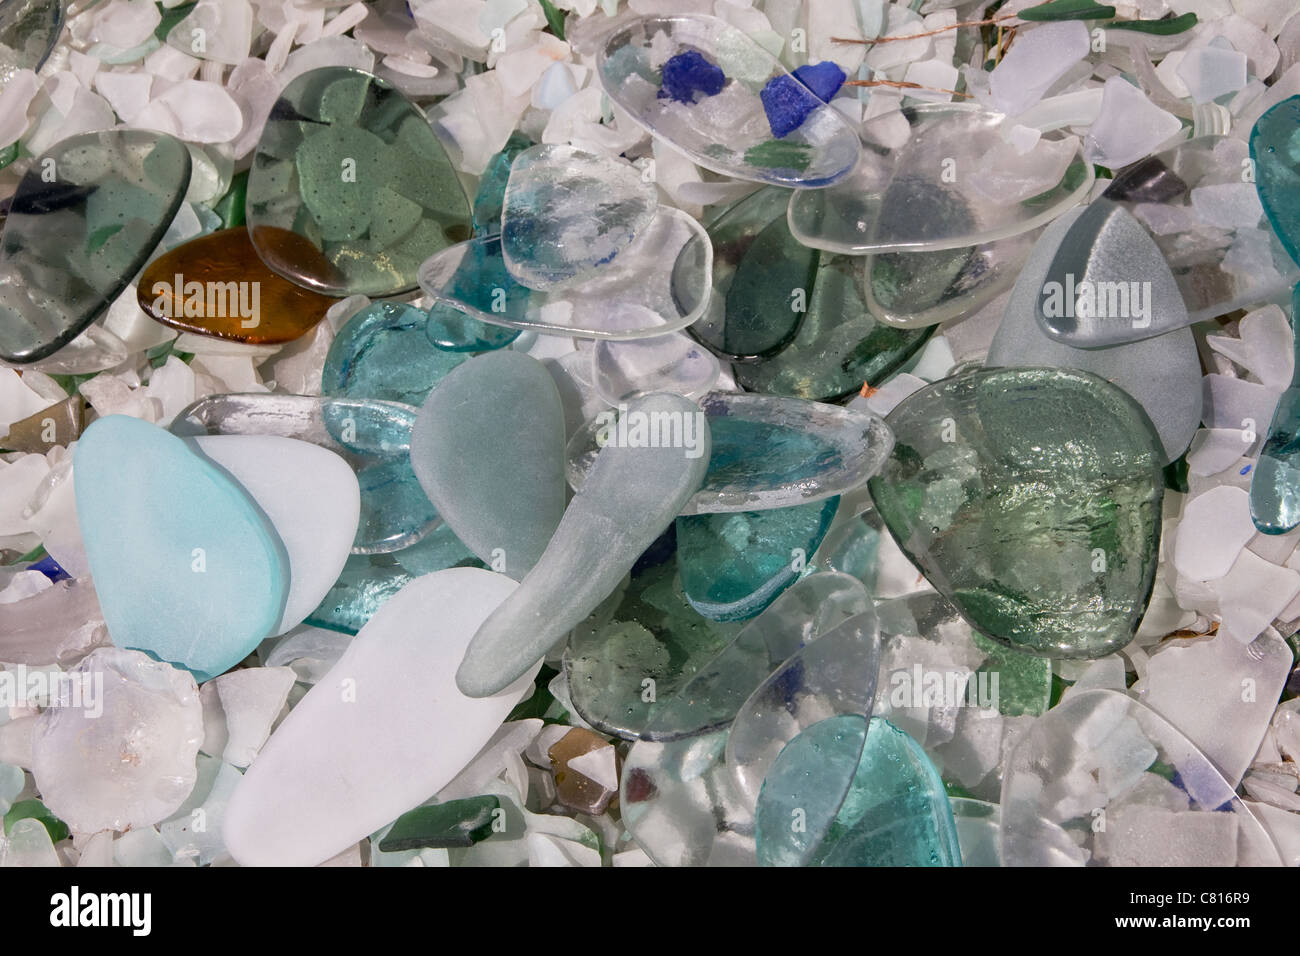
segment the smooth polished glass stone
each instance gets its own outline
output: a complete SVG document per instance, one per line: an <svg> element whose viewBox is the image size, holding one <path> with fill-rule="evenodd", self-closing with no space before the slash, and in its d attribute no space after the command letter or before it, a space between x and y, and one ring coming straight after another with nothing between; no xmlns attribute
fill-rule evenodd
<svg viewBox="0 0 1300 956"><path fill-rule="evenodd" d="M627 582L572 631L564 656L564 671L572 707L585 722L599 731L630 739L639 738L658 711L660 700L667 700L736 636L742 625L737 622L714 622L698 614L684 598L673 555L675 548L674 526L639 559Z"/></svg>
<svg viewBox="0 0 1300 956"><path fill-rule="evenodd" d="M1001 856L1005 866L1276 866L1281 863L1273 841L1232 787L1188 738L1152 710L1116 690L1077 691L1032 724L1010 755L1003 778L1001 798Z"/></svg>
<svg viewBox="0 0 1300 956"><path fill-rule="evenodd" d="M454 800L444 803L418 807L400 816L378 844L379 851L387 853L413 849L467 847L486 839L492 835L495 816L500 809L500 801L496 796L488 795Z"/></svg>
<svg viewBox="0 0 1300 956"><path fill-rule="evenodd" d="M1123 206L1147 229L1166 260L1187 309L1189 323L1209 320L1240 308L1250 308L1284 295L1300 278L1300 270L1262 214L1258 181L1268 170L1257 171L1255 186L1244 180L1244 170L1252 163L1248 146L1235 136L1200 136L1120 171L1103 195L1106 200Z"/></svg>
<svg viewBox="0 0 1300 956"><path fill-rule="evenodd" d="M1292 382L1279 398L1268 433L1251 478L1250 493L1250 506L1253 523L1258 531L1272 535L1285 534L1300 525L1300 363L1294 366ZM1300 284L1293 292L1292 316L1300 314ZM1300 350L1300 338L1296 338L1295 348Z"/></svg>
<svg viewBox="0 0 1300 956"><path fill-rule="evenodd" d="M249 232L260 256L272 270L305 287L337 297L360 293L374 298L399 294L415 288L417 268L430 254L469 237L471 214L459 177L421 110L385 81L360 70L326 66L303 74L288 83L273 107L256 149L248 182L247 213ZM290 254L265 228L296 232L322 254L311 258Z"/></svg>
<svg viewBox="0 0 1300 956"><path fill-rule="evenodd" d="M355 635L387 601L418 576L455 567L485 567L446 525L435 521L433 528L407 547L382 553L354 553L349 558L338 578L317 607L306 618L306 624Z"/></svg>
<svg viewBox="0 0 1300 956"><path fill-rule="evenodd" d="M92 424L78 441L75 458L75 485L78 521L104 619L117 646L142 650L195 673L201 679L219 675L236 664L273 632L282 615L288 591L288 558L275 530L248 494L222 471L167 431L137 419L113 414Z"/></svg>
<svg viewBox="0 0 1300 956"><path fill-rule="evenodd" d="M755 810L760 782L782 746L817 721L837 715L869 716L879 662L878 622L869 610L846 619L804 647L797 648L744 700L735 695L745 690L745 682L721 674L726 652L688 684L659 715L670 727L681 724L680 710L697 717L710 713L726 715L726 721L717 729L664 741L651 726L648 738L634 743L625 761L620 802L623 824L656 865L756 865ZM835 780L827 780L823 797L836 806L849 790L854 763ZM809 814L809 841L820 844L825 820ZM757 657L768 659L765 648Z"/></svg>
<svg viewBox="0 0 1300 956"><path fill-rule="evenodd" d="M837 181L853 168L861 151L857 135L837 109L818 102L800 124L777 142L759 93L774 77L798 84L778 61L744 32L718 18L702 16L644 17L619 29L607 39L597 58L597 78L609 98L642 126L707 169L735 178L799 187L821 187ZM689 103L661 94L663 67L676 55L693 51L719 66L728 80L718 93Z"/></svg>
<svg viewBox="0 0 1300 956"><path fill-rule="evenodd" d="M683 436L689 422L695 439L690 447L668 443L653 447L616 440L607 443L597 455L588 479L569 504L543 554L521 582L517 591L489 617L474 637L457 674L457 686L467 695L479 697L494 694L529 668L574 627L581 623L614 589L644 551L660 536L703 481L709 458L709 427L697 405L676 395L655 394L633 402L628 415L639 421L677 420Z"/></svg>
<svg viewBox="0 0 1300 956"><path fill-rule="evenodd" d="M848 715L821 720L790 741L771 766L758 801L755 824L759 863L771 866L960 866L962 859L952 810L937 770L916 742L884 719ZM827 797L840 791L837 782L847 774L853 782L840 802ZM817 822L802 831L792 825L800 814ZM808 831L823 833L820 845L808 840Z"/></svg>
<svg viewBox="0 0 1300 956"><path fill-rule="evenodd" d="M1203 406L1202 370L1194 336L1188 327L1149 339L1103 348L1079 349L1049 338L1035 314L1057 249L1074 222L1086 212L1086 207L1069 211L1042 233L1013 288L1004 316L990 345L986 361L988 366L1029 367L1056 367L1082 370L1099 376L1124 390L1143 407L1161 439L1165 463L1179 457L1188 447L1201 421Z"/></svg>
<svg viewBox="0 0 1300 956"><path fill-rule="evenodd" d="M1065 369L986 369L935 383L906 398L885 420L896 436L893 454L868 486L880 514L904 553L981 634L1020 650L1048 657L1091 658L1104 656L1130 643L1150 598L1157 563L1164 487L1160 446L1144 413L1123 391L1088 373Z"/></svg>
<svg viewBox="0 0 1300 956"><path fill-rule="evenodd" d="M1100 348L1151 338L1190 325L1190 317L1163 253L1141 223L1122 206L1100 197L1087 205L1065 234L1053 257L1035 315L1049 338L1076 348Z"/></svg>
<svg viewBox="0 0 1300 956"><path fill-rule="evenodd" d="M468 643L484 618L518 586L505 576L479 569L455 568L419 577L383 606L352 641L337 662L295 706L271 736L234 790L222 822L222 836L234 860L244 866L313 866L343 851L438 793L483 749L519 701L532 691L536 666L495 696L472 700L456 690L453 675Z"/></svg>
<svg viewBox="0 0 1300 956"><path fill-rule="evenodd" d="M567 489L564 476L565 424L563 404L554 380L543 363L525 354L506 350L481 355L452 370L421 407L412 433L410 459L418 480L440 516L480 559L516 580L522 580L545 551L565 511Z"/></svg>
<svg viewBox="0 0 1300 956"><path fill-rule="evenodd" d="M892 446L892 436L884 422L872 414L814 402L764 395L711 392L700 401L712 435L712 453L703 485L681 511L683 515L752 511L788 507L823 500L858 486L881 467ZM566 470L570 486L580 491L604 440L626 432L622 417L611 411L587 424L570 440Z"/></svg>
<svg viewBox="0 0 1300 956"><path fill-rule="evenodd" d="M713 622L698 615L684 599L670 554L654 572L635 575L608 623L603 625L602 608L573 632L564 660L571 697L583 718L596 717L598 729L635 739L673 740L716 730L729 724L745 700L793 653L849 618L870 610L870 600L862 583L839 573L819 573L800 579L743 628L736 622ZM645 678L655 681L653 695L646 695Z"/></svg>
<svg viewBox="0 0 1300 956"><path fill-rule="evenodd" d="M1300 96L1293 96L1272 107L1260 116L1251 132L1249 148L1255 171L1255 184L1261 204L1277 236L1294 262L1300 263Z"/></svg>
<svg viewBox="0 0 1300 956"><path fill-rule="evenodd" d="M183 331L256 345L282 344L302 337L320 321L335 300L292 283L266 268L253 246L247 230L240 226L201 236L177 246L152 261L138 279L139 306L160 324ZM282 237L316 251L295 234L285 232Z"/></svg>
<svg viewBox="0 0 1300 956"><path fill-rule="evenodd" d="M64 6L61 0L0 0L0 90L14 74L21 69L39 70L55 46L64 26Z"/></svg>
<svg viewBox="0 0 1300 956"><path fill-rule="evenodd" d="M509 273L531 290L555 290L574 283L596 267L612 260L654 219L658 205L656 184L630 163L558 144L533 146L519 154L512 165L505 195L501 232L502 252Z"/></svg>
<svg viewBox="0 0 1300 956"><path fill-rule="evenodd" d="M1091 165L1083 161L1080 139L1057 132L1047 133L1022 157L1003 137L1003 116L969 104L922 104L867 120L860 128L865 144L862 161L850 175L829 189L801 191L791 199L789 222L794 238L808 246L842 254L960 249L1014 236L1048 223L1086 196L1095 178Z"/></svg>
<svg viewBox="0 0 1300 956"><path fill-rule="evenodd" d="M86 403L82 395L78 394L8 426L8 433L0 438L0 448L10 451L45 454L55 446L67 447L79 437L85 426Z"/></svg>
<svg viewBox="0 0 1300 956"><path fill-rule="evenodd" d="M485 323L548 334L606 339L636 339L665 334L687 327L702 314L709 294L713 249L702 226L691 217L671 207L661 206L653 219L615 258L561 290L534 291L516 280L507 268L501 236L473 239L435 254L419 268L420 287L432 298Z"/></svg>
<svg viewBox="0 0 1300 956"><path fill-rule="evenodd" d="M142 130L114 130L76 135L58 143L37 160L18 184L0 240L0 360L16 363L32 363L50 356L78 337L112 304L150 256L171 223L190 183L190 156L184 145L168 135ZM54 180L46 183L42 171L53 170Z"/></svg>
<svg viewBox="0 0 1300 956"><path fill-rule="evenodd" d="M585 728L575 727L568 731L546 751L555 785L557 802L571 810L590 815L598 815L605 812L613 802L617 803L618 777L623 761L613 746L601 736Z"/></svg>
<svg viewBox="0 0 1300 956"><path fill-rule="evenodd" d="M482 176L473 203L473 226L475 235L481 237L500 234L501 230L501 221L504 208L506 190L513 162L518 155L534 145L529 138L517 131L511 134L502 150L493 156Z"/></svg>
<svg viewBox="0 0 1300 956"><path fill-rule="evenodd" d="M453 352L482 352L504 348L517 339L522 332L517 329L484 323L440 301L432 305L427 311L426 335L430 342L437 348Z"/></svg>
<svg viewBox="0 0 1300 956"><path fill-rule="evenodd" d="M838 496L809 504L761 511L695 515L677 518L677 562L685 598L701 615L713 620L746 620L758 614L795 581L824 538L838 506Z"/></svg>
<svg viewBox="0 0 1300 956"><path fill-rule="evenodd" d="M322 391L331 397L362 398L389 401L418 406L448 373L465 361L469 355L437 348L426 336L427 313L405 303L381 301L366 307L348 320L333 339L326 357L322 374Z"/></svg>
<svg viewBox="0 0 1300 956"><path fill-rule="evenodd" d="M201 399L179 413L170 430L179 436L216 435L275 435L310 442L340 455L356 471L361 491L361 514L353 554L377 554L404 550L435 530L441 523L433 506L421 488L409 460L410 440L418 410L408 405L362 398L340 398L253 393L217 395Z"/></svg>

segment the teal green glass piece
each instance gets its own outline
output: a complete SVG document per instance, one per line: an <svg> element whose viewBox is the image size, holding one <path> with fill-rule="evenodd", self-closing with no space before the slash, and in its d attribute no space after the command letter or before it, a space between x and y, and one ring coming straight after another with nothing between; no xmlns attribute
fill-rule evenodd
<svg viewBox="0 0 1300 956"><path fill-rule="evenodd" d="M1264 210L1280 241L1295 262L1300 263L1300 96L1293 96L1270 108L1259 119L1250 133L1249 148L1255 171L1255 184Z"/></svg>
<svg viewBox="0 0 1300 956"><path fill-rule="evenodd" d="M834 496L821 502L762 511L685 516L677 518L677 564L686 598L693 608L709 619L723 621L746 620L758 614L795 581L826 535L840 499Z"/></svg>
<svg viewBox="0 0 1300 956"><path fill-rule="evenodd" d="M754 818L759 863L771 866L960 866L962 861L952 810L938 772L915 741L884 719L844 715L821 720L790 741L773 763L764 782ZM835 784L848 770L853 781L845 795Z"/></svg>
<svg viewBox="0 0 1300 956"><path fill-rule="evenodd" d="M715 622L699 614L685 599L674 558L676 547L674 527L640 558L625 589L618 590L571 633L563 663L571 703L580 717L598 731L633 739L642 735L659 710L659 701L666 701L735 638L743 625L739 622Z"/></svg>
<svg viewBox="0 0 1300 956"><path fill-rule="evenodd" d="M1285 534L1300 525L1300 364L1297 364L1290 385L1280 397L1251 479L1250 504L1252 519L1258 531L1269 535ZM1293 291L1292 324L1300 308L1300 284ZM1300 363L1300 336L1294 343L1298 363Z"/></svg>
<svg viewBox="0 0 1300 956"><path fill-rule="evenodd" d="M428 311L426 334L430 342L438 349L453 352L480 352L497 350L510 345L522 332L518 329L484 323L463 312L444 303L435 303Z"/></svg>
<svg viewBox="0 0 1300 956"><path fill-rule="evenodd" d="M45 827L53 844L69 837L69 830L66 824L56 816L38 799L29 799L15 802L3 816L3 834L8 835L15 823L23 819L36 819Z"/></svg>
<svg viewBox="0 0 1300 956"><path fill-rule="evenodd" d="M997 678L997 706L1000 713L1006 716L1039 716L1048 710L1051 696L1052 684L1051 660L1047 658L1032 656L989 640L978 633L972 633L974 645L988 655L972 678L980 687L981 675L989 675L982 686L990 686L989 681L994 674Z"/></svg>
<svg viewBox="0 0 1300 956"><path fill-rule="evenodd" d="M427 313L404 303L384 301L372 304L351 317L334 338L326 358L322 375L322 391L329 396L385 400L419 406L446 374L466 360L467 355L436 348L426 335Z"/></svg>
<svg viewBox="0 0 1300 956"><path fill-rule="evenodd" d="M356 473L361 491L361 510L358 531L352 548L354 554L387 553L409 548L440 524L435 508L421 490L409 460L410 437L418 409L405 404L362 398L338 398L257 393L218 395L199 400L181 412L170 427L173 433L184 437L202 435L274 435L315 443L343 457Z"/></svg>
<svg viewBox="0 0 1300 956"><path fill-rule="evenodd" d="M453 567L483 567L482 563L460 542L446 525L438 524L433 530L409 547L386 553L354 554L349 557L342 573L318 606L306 619L306 624L355 635L386 601L417 577Z"/></svg>
<svg viewBox="0 0 1300 956"><path fill-rule="evenodd" d="M505 200L505 192L513 162L520 153L534 145L528 137L517 131L511 134L504 147L489 162L481 178L473 203L473 226L475 235L481 237L500 234L501 221Z"/></svg>
<svg viewBox="0 0 1300 956"><path fill-rule="evenodd" d="M16 71L26 69L37 71L43 65L60 36L64 23L64 6L61 0L0 0L0 91Z"/></svg>
<svg viewBox="0 0 1300 956"><path fill-rule="evenodd" d="M381 852L394 852L413 849L467 847L486 839L492 835L494 822L500 817L500 800L495 796L488 795L450 801L445 803L419 807L400 816L378 844Z"/></svg>
<svg viewBox="0 0 1300 956"><path fill-rule="evenodd" d="M193 672L201 680L232 668L273 632L283 613L288 591L289 560L277 533L251 498L222 471L169 432L133 417L114 415L94 421L77 442L74 470L77 516L95 589L115 645L140 650Z"/></svg>
<svg viewBox="0 0 1300 956"><path fill-rule="evenodd" d="M932 327L902 328L887 325L874 315L864 296L866 258L823 253L800 244L790 233L786 213L791 191L770 186L734 204L708 227L714 247L714 294L704 318L689 328L692 334L714 352L735 361L735 378L746 390L818 400L833 400L859 390L865 382L878 383L902 365L932 335ZM925 270L926 282L939 284L934 299L954 278L931 268ZM941 254L913 254L893 257L907 262ZM916 300L916 291L909 288L909 300Z"/></svg>
<svg viewBox="0 0 1300 956"><path fill-rule="evenodd" d="M430 255L470 237L470 208L456 171L421 110L387 82L360 70L327 66L301 75L288 84L272 109L253 159L247 191L247 219L254 244L268 267L298 284L332 295L364 294L373 298L399 294L415 288L417 267ZM294 233L304 242L284 243L284 232Z"/></svg>
<svg viewBox="0 0 1300 956"><path fill-rule="evenodd" d="M885 419L897 440L890 458L867 485L882 518L904 553L981 634L1030 653L1050 657L1095 658L1114 652L1131 641L1150 598L1157 562L1163 494L1162 447L1144 411L1124 392L1095 375L1070 369L987 369L937 382L911 395Z"/></svg>
<svg viewBox="0 0 1300 956"><path fill-rule="evenodd" d="M59 142L36 161L17 186L0 239L0 360L26 364L46 358L77 337L107 309L144 265L167 230L189 186L191 163L186 146L168 135L142 130L114 130L77 135ZM46 170L53 172L53 181L45 181Z"/></svg>

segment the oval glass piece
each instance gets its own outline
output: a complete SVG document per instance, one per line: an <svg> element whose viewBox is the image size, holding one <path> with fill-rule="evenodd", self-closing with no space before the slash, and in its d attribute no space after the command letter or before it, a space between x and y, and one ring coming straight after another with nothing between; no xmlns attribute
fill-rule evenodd
<svg viewBox="0 0 1300 956"><path fill-rule="evenodd" d="M51 52L61 33L64 23L64 8L61 0L0 0L0 90L15 72L22 69L39 70Z"/></svg>
<svg viewBox="0 0 1300 956"><path fill-rule="evenodd" d="M923 104L880 116L863 123L864 157L852 174L828 190L802 191L793 196L789 211L790 229L797 240L815 248L847 254L960 249L1017 235L1049 222L1086 197L1095 177L1092 166L1083 159L1079 138L1056 132L1046 134L1022 156L1003 136L1005 116L968 104Z"/></svg>
<svg viewBox="0 0 1300 956"><path fill-rule="evenodd" d="M858 136L841 113L826 104L817 104L794 130L778 138L774 133L759 92L777 78L792 89L806 89L748 35L722 20L706 16L646 17L626 25L609 37L597 58L597 74L604 92L635 121L703 167L734 178L805 188L826 186L839 180L856 165L861 150ZM669 94L663 87L663 68L670 59L686 54L701 72L717 78L711 86L706 75L693 100Z"/></svg>
<svg viewBox="0 0 1300 956"><path fill-rule="evenodd" d="M701 315L708 299L712 269L712 247L702 226L686 213L662 205L652 221L614 258L563 290L547 292L530 289L515 279L507 268L501 236L476 238L433 255L419 269L419 284L430 297L485 323L549 334L604 339L641 339L671 333L691 324Z"/></svg>
<svg viewBox="0 0 1300 956"><path fill-rule="evenodd" d="M1256 818L1216 768L1178 729L1147 707L1115 690L1095 690L1073 693L1032 725L1010 755L1001 793L1001 859L1006 866L1281 866L1276 847Z"/></svg>
<svg viewBox="0 0 1300 956"><path fill-rule="evenodd" d="M16 188L0 240L0 360L25 364L45 359L79 336L117 298L153 252L175 216L189 184L191 165L189 151L175 138L151 131L122 129L81 134L61 141L35 162ZM45 181L44 170L53 170L54 181Z"/></svg>
<svg viewBox="0 0 1300 956"><path fill-rule="evenodd" d="M712 436L712 454L704 483L682 511L683 515L766 510L820 501L859 486L882 466L893 446L893 436L882 420L869 413L804 400L752 394L710 392L700 402ZM570 486L576 490L582 487L603 441L623 434L629 425L612 409L582 427L570 441L566 471Z"/></svg>
<svg viewBox="0 0 1300 956"><path fill-rule="evenodd" d="M341 455L356 472L361 491L361 515L352 554L394 553L417 543L442 523L414 475L409 458L410 435L418 409L400 403L360 398L338 398L254 393L214 395L195 402L179 414L169 430L180 436L215 435L276 435L310 442Z"/></svg>
<svg viewBox="0 0 1300 956"><path fill-rule="evenodd" d="M471 209L456 171L422 112L389 83L361 70L327 66L302 74L287 85L272 109L254 155L247 186L247 219L253 243L267 267L300 285L334 297L361 293L373 298L395 295L415 288L417 267L429 254L470 237ZM298 234L304 243L284 243L285 231Z"/></svg>

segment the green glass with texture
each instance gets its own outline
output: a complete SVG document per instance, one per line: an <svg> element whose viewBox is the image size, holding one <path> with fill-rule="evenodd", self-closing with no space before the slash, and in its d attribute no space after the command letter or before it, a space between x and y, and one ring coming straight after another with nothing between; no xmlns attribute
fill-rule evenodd
<svg viewBox="0 0 1300 956"><path fill-rule="evenodd" d="M144 130L112 130L77 135L61 141L35 161L16 189L0 241L0 359L16 364L31 363L50 356L79 335L107 309L147 261L171 223L189 186L191 163L186 146L168 135Z"/></svg>
<svg viewBox="0 0 1300 956"><path fill-rule="evenodd" d="M915 740L882 718L867 720L858 715L846 714L819 721L791 740L776 758L763 783L755 813L756 848L760 864L771 866L961 866L961 856L953 813L939 773ZM847 792L839 781L852 776ZM792 826L802 809L802 827Z"/></svg>
<svg viewBox="0 0 1300 956"><path fill-rule="evenodd" d="M1272 535L1285 534L1300 525L1300 339L1295 339L1296 363L1291 384L1279 398L1268 433L1253 473L1250 490L1250 504L1252 519L1258 531ZM1300 306L1300 284L1293 291L1292 324Z"/></svg>
<svg viewBox="0 0 1300 956"><path fill-rule="evenodd" d="M374 298L400 294L416 287L416 268L431 255L471 236L471 210L458 175L424 115L404 95L384 81L363 71L338 66L309 71L290 82L274 105L254 155L247 191L247 220L254 245L269 268L302 286L339 297L360 293ZM321 253L317 256L303 255L300 245L282 241L285 231L297 234Z"/></svg>
<svg viewBox="0 0 1300 956"><path fill-rule="evenodd" d="M49 55L58 39L64 23L64 10L62 0L0 0L0 91L17 71L25 69L39 70Z"/></svg>
<svg viewBox="0 0 1300 956"><path fill-rule="evenodd" d="M867 485L883 520L904 553L982 635L1030 653L1050 657L1099 658L1130 642L1150 598L1157 563L1163 490L1161 445L1145 413L1124 391L1089 373L1065 368L985 369L932 384L907 398L885 419L897 441L889 459Z"/></svg>

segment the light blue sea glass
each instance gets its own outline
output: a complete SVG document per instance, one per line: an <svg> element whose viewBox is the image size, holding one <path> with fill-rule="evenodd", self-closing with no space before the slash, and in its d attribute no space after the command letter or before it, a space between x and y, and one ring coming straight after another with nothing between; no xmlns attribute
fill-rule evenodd
<svg viewBox="0 0 1300 956"><path fill-rule="evenodd" d="M1251 479L1250 504L1253 522L1260 532L1272 535L1285 534L1300 525L1300 351L1291 384L1278 400L1268 434ZM1300 284L1293 293L1292 322L1300 306ZM1296 348L1300 350L1300 338L1296 339Z"/></svg>
<svg viewBox="0 0 1300 956"><path fill-rule="evenodd" d="M350 318L334 338L326 358L322 375L322 390L326 395L350 398L366 398L420 405L442 378L466 359L466 355L436 347L426 335L428 314L412 306L397 302L383 301L372 304Z"/></svg>
<svg viewBox="0 0 1300 956"><path fill-rule="evenodd" d="M173 434L138 419L113 414L92 424L79 440L74 461L78 519L92 575L109 633L117 646L145 651L193 672L201 680L223 673L249 654L276 627L284 608L288 587L288 560L282 543L263 514L242 489Z"/></svg>

